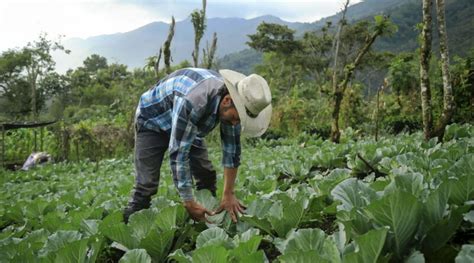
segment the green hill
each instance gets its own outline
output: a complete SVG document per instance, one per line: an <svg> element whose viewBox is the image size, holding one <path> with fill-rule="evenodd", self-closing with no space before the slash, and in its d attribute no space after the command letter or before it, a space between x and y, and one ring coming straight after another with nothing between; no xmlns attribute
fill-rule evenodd
<svg viewBox="0 0 474 263"><path fill-rule="evenodd" d="M407 51L415 51L418 47L417 39L419 33L416 27L422 20L421 1L417 0L367 0L358 4L349 7L347 15L351 24L363 19L372 19L373 15L382 14L389 15L392 21L398 26L398 32L391 37L382 38L376 41L375 48L380 51L388 51L396 53ZM447 29L448 32L450 56L458 55L463 57L470 49L474 48L474 6L474 1L468 0L446 0L446 7ZM260 63L255 58L249 59L250 50L226 55L225 59L221 59L220 64L223 67L238 69L251 69L254 65ZM304 31L319 30L328 20L334 24L338 21L340 14L335 15L310 24L302 24L296 28L298 30L297 34L301 36ZM438 37L435 29L433 36L434 41L433 49L438 51Z"/></svg>

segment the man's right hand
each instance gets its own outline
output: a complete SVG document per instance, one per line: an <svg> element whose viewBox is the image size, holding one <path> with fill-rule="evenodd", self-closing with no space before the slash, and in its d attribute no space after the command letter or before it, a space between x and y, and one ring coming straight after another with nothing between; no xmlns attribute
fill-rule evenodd
<svg viewBox="0 0 474 263"><path fill-rule="evenodd" d="M191 201L186 201L184 202L184 206L186 209L191 218L196 221L205 221L209 223L210 223L206 218L206 214L210 216L214 215L214 212L208 210L200 204L193 200L189 200Z"/></svg>

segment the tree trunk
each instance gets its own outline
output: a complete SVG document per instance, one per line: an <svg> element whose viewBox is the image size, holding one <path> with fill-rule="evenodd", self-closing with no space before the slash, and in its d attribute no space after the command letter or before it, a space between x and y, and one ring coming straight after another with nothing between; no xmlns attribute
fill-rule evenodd
<svg viewBox="0 0 474 263"><path fill-rule="evenodd" d="M382 93L388 85L388 82L386 78L385 78L383 83L381 87L377 90L376 101L376 105L375 124L375 141L378 141L379 129L380 111L380 93Z"/></svg>
<svg viewBox="0 0 474 263"><path fill-rule="evenodd" d="M170 50L171 42L174 36L175 28L175 20L173 15L172 17L172 22L171 22L169 30L167 39L164 44L164 48L163 52L164 56L165 69L167 74L171 73L171 67L170 63L171 59L171 54Z"/></svg>
<svg viewBox="0 0 474 263"><path fill-rule="evenodd" d="M424 135L426 140L432 139L433 128L433 124L431 104L431 94L430 90L429 69L429 64L431 55L432 29L431 30L432 20L431 14L432 8L432 0L423 0L423 25L421 35L420 60L420 86L421 98L422 112Z"/></svg>
<svg viewBox="0 0 474 263"><path fill-rule="evenodd" d="M338 71L337 64L339 52L340 40L340 35L343 27L345 23L345 17L350 0L346 0L345 4L342 11L342 15L338 28L333 45L334 53L333 51L334 56L333 69L332 83L333 87L333 108L332 117L333 121L331 127L331 140L334 142L339 142L340 135L339 126L339 116L341 101L342 103L343 93L338 88L338 84L337 73Z"/></svg>
<svg viewBox="0 0 474 263"><path fill-rule="evenodd" d="M192 53L193 60L194 64L194 67L198 67L199 55L199 47L200 41L204 33L205 23L206 4L206 0L203 0L203 8L200 13L199 11L198 13L200 16L198 24L194 24L194 21L193 23L195 31L195 41L194 50Z"/></svg>
<svg viewBox="0 0 474 263"><path fill-rule="evenodd" d="M31 89L31 105L32 117L33 121L36 121L37 119L37 106L36 81L38 77L38 74L35 69L35 66L31 66L31 69L27 69L28 79Z"/></svg>
<svg viewBox="0 0 474 263"><path fill-rule="evenodd" d="M448 43L448 39L446 30L445 9L445 0L436 0L437 13L438 29L440 45L440 49L442 66L443 90L443 103L444 103L442 115L440 119L434 132L433 136L437 136L441 141L443 137L446 125L450 122L454 112L454 104L453 89L451 84L451 80L449 68L449 60Z"/></svg>
<svg viewBox="0 0 474 263"><path fill-rule="evenodd" d="M331 140L336 143L339 143L340 139L339 122L339 116L340 108L344 93L351 78L355 70L360 64L363 58L370 48L378 36L383 33L383 29L379 29L374 32L366 41L363 47L358 53L353 63L346 66L344 78L340 84L336 86L336 88L334 92L333 101L332 123L331 128Z"/></svg>
<svg viewBox="0 0 474 263"><path fill-rule="evenodd" d="M205 63L207 64L206 67L207 69L211 69L212 67L215 54L217 47L217 36L216 32L214 32L211 46L208 50L206 58L207 62Z"/></svg>
<svg viewBox="0 0 474 263"><path fill-rule="evenodd" d="M162 51L162 47L160 47L158 55L154 66L155 75L158 79L159 73L159 66L161 58L163 52Z"/></svg>

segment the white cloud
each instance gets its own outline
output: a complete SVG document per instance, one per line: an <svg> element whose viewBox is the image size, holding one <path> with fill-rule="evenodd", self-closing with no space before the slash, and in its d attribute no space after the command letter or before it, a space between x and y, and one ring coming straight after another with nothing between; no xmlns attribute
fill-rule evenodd
<svg viewBox="0 0 474 263"><path fill-rule="evenodd" d="M59 35L64 35L67 37L86 37L100 34L127 31L131 30L155 20L160 17L155 16L151 16L149 12L135 5L123 4L119 4L112 1L74 1L70 0L62 1L52 0L54 1L20 1L0 2L0 32L2 32L2 40L0 43L0 50L26 44L26 42L36 39L41 32L47 32L51 38L55 38Z"/></svg>
<svg viewBox="0 0 474 263"><path fill-rule="evenodd" d="M0 51L24 45L29 41L35 40L41 32L47 32L51 38L56 38L59 34L68 37L79 37L83 38L96 35L128 31L155 21L169 21L172 14L178 21L187 18L191 11L197 8L201 8L202 0L94 0L1 0L0 5L0 31L2 35L2 41L0 41ZM342 5L342 0L234 0L230 1L218 0L208 0L208 17L241 17L248 18L270 14L292 21L311 22L326 16L336 13ZM353 0L354 3L361 0Z"/></svg>

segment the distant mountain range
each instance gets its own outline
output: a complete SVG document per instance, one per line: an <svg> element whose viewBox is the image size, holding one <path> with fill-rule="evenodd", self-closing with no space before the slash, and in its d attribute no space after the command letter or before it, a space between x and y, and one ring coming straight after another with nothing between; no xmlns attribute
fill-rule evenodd
<svg viewBox="0 0 474 263"><path fill-rule="evenodd" d="M109 62L116 62L125 64L132 68L144 66L146 58L156 55L168 34L169 24L161 22L154 22L129 32L95 36L86 39L74 38L66 40L63 44L66 48L71 50L71 54L67 55L59 53L55 53L55 59L57 63L57 69L61 72L69 68L74 68L81 65L83 60L89 55L95 53L107 58ZM202 54L202 50L211 39L214 32L217 33L218 41L217 56L221 57L227 54L237 52L249 47L245 44L248 39L247 35L255 33L258 25L262 22L285 24L294 29L304 26L304 23L292 23L281 20L277 17L268 15L259 17L253 19L233 18L211 18L207 19L207 26L204 37L201 41L201 46L200 54ZM192 24L189 18L185 20L176 22L175 29L175 34L171 46L171 53L173 61L176 64L186 59L192 61L191 54L194 48L194 32Z"/></svg>
<svg viewBox="0 0 474 263"><path fill-rule="evenodd" d="M74 38L66 40L63 44L72 51L69 55L55 53L54 57L57 63L57 70L63 72L70 68L75 68L81 65L83 60L88 56L95 53L106 57L109 62L115 62L128 65L130 68L143 67L147 58L156 54L167 37L169 24L161 22L154 22L129 32L95 36L85 39ZM261 22L284 24L297 31L297 36L306 31L319 29L329 21L335 24L341 18L339 13L312 23L287 22L277 17L269 15L251 19L235 18L207 18L207 28L201 44L201 50L209 42L213 33L217 33L218 41L217 56L225 61L231 60L236 64L246 64L245 60L234 62L240 58L251 59L253 64L260 58L249 51L242 51L249 48L246 44L248 40L247 35L255 33L258 26ZM400 28L393 37L382 39L376 43L376 48L396 52L414 50L417 46L417 32L414 27L421 21L421 0L366 0L348 7L347 17L350 22L369 18L379 14L389 15L394 23ZM456 55L465 53L474 46L474 0L448 0L446 4L448 33L450 40L450 48ZM175 64L185 60L192 61L191 54L194 44L194 33L190 18L176 23L175 34L171 46L172 59Z"/></svg>

